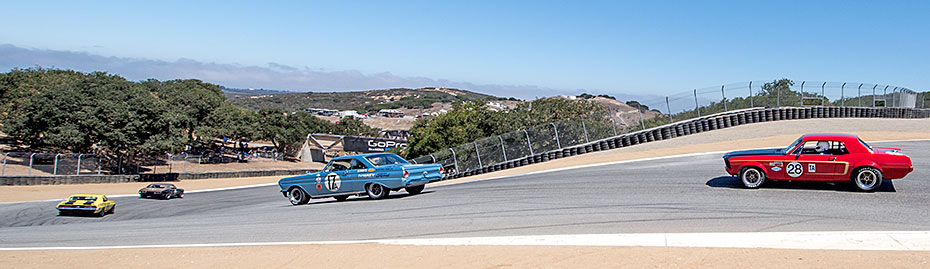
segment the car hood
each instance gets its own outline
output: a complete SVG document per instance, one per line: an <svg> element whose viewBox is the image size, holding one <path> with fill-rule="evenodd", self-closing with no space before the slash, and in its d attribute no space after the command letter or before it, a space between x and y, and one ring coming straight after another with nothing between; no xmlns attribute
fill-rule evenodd
<svg viewBox="0 0 930 269"><path fill-rule="evenodd" d="M725 154L723 158L726 159L739 156L774 156L785 155L784 150L786 149L780 148L773 148L771 149L758 149L737 151L729 152Z"/></svg>

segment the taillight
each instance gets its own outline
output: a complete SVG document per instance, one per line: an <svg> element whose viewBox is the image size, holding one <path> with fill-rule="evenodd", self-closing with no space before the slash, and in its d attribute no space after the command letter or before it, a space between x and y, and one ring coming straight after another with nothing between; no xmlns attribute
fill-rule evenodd
<svg viewBox="0 0 930 269"><path fill-rule="evenodd" d="M409 172L405 170L404 169L403 176L405 178L407 178L409 176Z"/></svg>

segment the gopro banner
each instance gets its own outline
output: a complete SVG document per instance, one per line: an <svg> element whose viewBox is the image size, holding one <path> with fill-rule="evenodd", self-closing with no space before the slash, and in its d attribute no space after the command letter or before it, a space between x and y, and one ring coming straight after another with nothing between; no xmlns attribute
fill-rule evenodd
<svg viewBox="0 0 930 269"><path fill-rule="evenodd" d="M383 152L393 148L404 148L408 145L406 140L381 138L365 137L345 136L343 142L344 150L350 152L360 152L364 153Z"/></svg>

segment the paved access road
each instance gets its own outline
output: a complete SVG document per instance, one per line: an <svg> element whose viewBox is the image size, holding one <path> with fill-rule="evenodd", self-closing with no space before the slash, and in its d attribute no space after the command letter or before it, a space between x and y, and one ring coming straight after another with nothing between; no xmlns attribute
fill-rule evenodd
<svg viewBox="0 0 930 269"><path fill-rule="evenodd" d="M393 193L389 199L377 201L354 197L342 203L333 199L313 200L306 206L291 206L275 186L187 194L184 199L151 200L128 197L115 198L117 205L116 214L103 217L56 217L55 202L0 204L0 247L96 246L207 243L347 240L523 235L663 232L833 231L930 230L930 140L873 144L901 148L913 159L916 171L901 180L886 181L882 190L874 193L856 192L846 184L808 183L775 183L757 190L742 189L738 179L725 175L721 154L713 154L592 167L439 187L428 187L423 194L411 196L402 191Z"/></svg>

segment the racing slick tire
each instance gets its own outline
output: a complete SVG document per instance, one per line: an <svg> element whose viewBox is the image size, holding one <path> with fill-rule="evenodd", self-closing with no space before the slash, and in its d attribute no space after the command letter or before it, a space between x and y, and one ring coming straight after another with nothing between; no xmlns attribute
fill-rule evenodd
<svg viewBox="0 0 930 269"><path fill-rule="evenodd" d="M168 193L164 195L163 199L168 200L170 200L172 198L172 194L170 193Z"/></svg>
<svg viewBox="0 0 930 269"><path fill-rule="evenodd" d="M348 195L337 195L339 196L334 196L334 198L338 201L343 201L348 200L346 199L350 196Z"/></svg>
<svg viewBox="0 0 930 269"><path fill-rule="evenodd" d="M740 180L746 188L753 189L759 188L765 182L766 176L764 172L760 169L756 167L749 166L741 169L739 175Z"/></svg>
<svg viewBox="0 0 930 269"><path fill-rule="evenodd" d="M304 191L299 188L295 187L292 187L288 192L288 199L292 205L300 205L308 203L309 199L309 197Z"/></svg>
<svg viewBox="0 0 930 269"><path fill-rule="evenodd" d="M419 194L424 190L425 186L426 185L420 185L418 186L406 187L405 189L409 194L414 195Z"/></svg>
<svg viewBox="0 0 930 269"><path fill-rule="evenodd" d="M376 183L373 183L366 186L366 191L368 195L372 200L376 200L381 199L387 197L390 191L390 190L381 185Z"/></svg>
<svg viewBox="0 0 930 269"><path fill-rule="evenodd" d="M115 204L107 213L107 214L111 214L115 213Z"/></svg>
<svg viewBox="0 0 930 269"><path fill-rule="evenodd" d="M880 187L883 180L883 176L880 170L873 167L863 167L856 170L851 179L852 182L859 190L869 192L874 191Z"/></svg>
<svg viewBox="0 0 930 269"><path fill-rule="evenodd" d="M180 192L177 197L183 199L184 197L184 192Z"/></svg>
<svg viewBox="0 0 930 269"><path fill-rule="evenodd" d="M102 210L95 216L100 217L104 217L106 214L107 213L106 210Z"/></svg>

